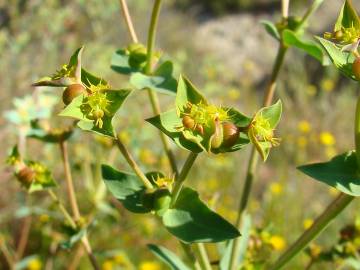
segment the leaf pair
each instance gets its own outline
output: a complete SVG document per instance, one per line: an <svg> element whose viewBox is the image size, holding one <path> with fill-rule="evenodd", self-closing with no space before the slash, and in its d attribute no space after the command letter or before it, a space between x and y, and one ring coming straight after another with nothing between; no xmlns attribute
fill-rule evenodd
<svg viewBox="0 0 360 270"><path fill-rule="evenodd" d="M166 211L162 215L162 221L167 230L182 241L187 243L204 242L219 242L234 238L240 235L237 229L216 213L211 210L201 201L197 192L191 189L186 187L181 192L177 201L174 206ZM106 165L102 165L102 175L107 187L114 197L121 201L126 209L135 213L147 213L151 211L145 207L142 200L145 188L140 180L134 175L116 170Z"/></svg>

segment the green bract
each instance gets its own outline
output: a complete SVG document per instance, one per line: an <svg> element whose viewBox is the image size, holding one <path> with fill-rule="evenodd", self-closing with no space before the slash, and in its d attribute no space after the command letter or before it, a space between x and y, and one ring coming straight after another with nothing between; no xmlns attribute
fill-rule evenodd
<svg viewBox="0 0 360 270"><path fill-rule="evenodd" d="M227 122L234 124L238 129L245 128L250 124L251 119L232 108L220 107L210 104L206 100L189 80L180 76L178 83L176 99L176 109L163 113L147 120L151 124L158 128L173 140L180 147L196 153L204 151L213 153L230 152L235 151L240 149L249 142L247 135L243 132L239 132L239 136L232 146L222 144L218 147L212 147L212 143L215 139L213 135L216 135L216 123L221 124Z"/></svg>
<svg viewBox="0 0 360 270"><path fill-rule="evenodd" d="M282 112L282 104L280 100L276 103L268 107L263 108L257 112L252 120L248 129L248 135L251 141L255 146L264 161L266 160L272 147L279 145L280 140L274 137L274 131L280 120Z"/></svg>
<svg viewBox="0 0 360 270"><path fill-rule="evenodd" d="M216 213L211 210L200 200L197 192L189 188L184 188L175 204L172 208L163 208L161 212L162 221L167 230L182 241L187 243L200 242L219 242L234 238L240 235L237 229ZM106 165L102 165L102 175L106 185L115 198L122 202L125 208L134 213L147 213L151 211L149 208L144 206L144 195L148 194L143 184L135 175L118 171ZM146 175L151 181L153 173Z"/></svg>
<svg viewBox="0 0 360 270"><path fill-rule="evenodd" d="M7 163L13 167L15 175L19 181L26 190L30 193L57 186L56 182L53 178L50 170L44 165L42 163L30 160L23 160L18 150L17 146L15 146L7 159Z"/></svg>
<svg viewBox="0 0 360 270"><path fill-rule="evenodd" d="M141 44L131 44L127 49L119 50L113 55L111 62L111 68L118 73L126 75L130 75L130 83L139 90L144 89L149 89L154 90L158 92L168 94L172 94L176 93L176 88L177 84L176 80L173 75L173 63L170 61L158 61L157 65L153 73L149 75L144 73L144 68L146 61L146 54L138 53L142 51L147 48L142 47ZM138 61L134 61L134 54L136 59L141 60L141 65ZM155 57L159 58L160 54L158 52ZM135 45L141 46L137 49ZM140 56L144 54L145 58Z"/></svg>
<svg viewBox="0 0 360 270"><path fill-rule="evenodd" d="M352 196L360 196L360 175L355 151L350 151L343 154L336 156L329 161L328 162L311 164L298 167L300 171L317 180L335 188L342 192L343 192Z"/></svg>
<svg viewBox="0 0 360 270"><path fill-rule="evenodd" d="M336 67L346 76L352 79L357 80L356 76L353 75L352 65L355 59L355 55L358 55L358 48L360 40L360 20L358 15L352 5L350 1L345 1L335 25L333 33L325 33L324 37L328 39L332 39L334 42L322 38L318 38L318 39L325 50L328 54L331 60Z"/></svg>
<svg viewBox="0 0 360 270"><path fill-rule="evenodd" d="M129 90L111 90L105 89L103 90L99 89L86 96L84 94L77 97L67 106L64 109L59 115L70 117L80 120L77 125L83 130L92 131L105 136L115 137L112 124L112 119L131 91Z"/></svg>

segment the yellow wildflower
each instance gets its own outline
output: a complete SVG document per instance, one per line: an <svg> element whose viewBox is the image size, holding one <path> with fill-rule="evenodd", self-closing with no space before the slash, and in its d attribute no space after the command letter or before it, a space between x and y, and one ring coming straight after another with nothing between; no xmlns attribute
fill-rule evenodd
<svg viewBox="0 0 360 270"><path fill-rule="evenodd" d="M321 87L324 91L329 92L333 91L335 86L335 82L333 80L329 79L325 79L321 81Z"/></svg>
<svg viewBox="0 0 360 270"><path fill-rule="evenodd" d="M37 258L35 258L31 260L30 261L27 266L27 270L38 270L42 269L42 262Z"/></svg>
<svg viewBox="0 0 360 270"><path fill-rule="evenodd" d="M145 261L141 263L139 267L139 270L160 270L162 269L160 264L158 262L152 261Z"/></svg>
<svg viewBox="0 0 360 270"><path fill-rule="evenodd" d="M130 135L128 131L122 131L118 134L119 136L119 137L125 145L129 144L130 142Z"/></svg>
<svg viewBox="0 0 360 270"><path fill-rule="evenodd" d="M113 262L111 260L107 260L103 262L102 266L102 270L112 270L113 268Z"/></svg>
<svg viewBox="0 0 360 270"><path fill-rule="evenodd" d="M270 186L270 192L275 195L278 195L282 193L283 189L282 185L280 183L276 182L274 184L273 182Z"/></svg>
<svg viewBox="0 0 360 270"><path fill-rule="evenodd" d="M305 148L308 144L308 140L305 136L301 136L297 138L297 145L301 148Z"/></svg>
<svg viewBox="0 0 360 270"><path fill-rule="evenodd" d="M303 120L299 122L298 125L298 130L303 133L309 133L311 130L311 126L309 122L305 120Z"/></svg>
<svg viewBox="0 0 360 270"><path fill-rule="evenodd" d="M240 91L237 89L233 89L233 88L229 90L228 93L227 93L230 100L238 100L240 97Z"/></svg>
<svg viewBox="0 0 360 270"><path fill-rule="evenodd" d="M335 144L336 141L335 140L334 136L329 132L322 132L320 135L320 141L323 145L327 146L331 146Z"/></svg>
<svg viewBox="0 0 360 270"><path fill-rule="evenodd" d="M270 243L275 250L279 251L283 250L286 246L286 243L283 237L276 235L272 236L271 235L270 242Z"/></svg>
<svg viewBox="0 0 360 270"><path fill-rule="evenodd" d="M43 223L47 223L50 219L49 215L43 214L39 216L39 221Z"/></svg>
<svg viewBox="0 0 360 270"><path fill-rule="evenodd" d="M312 219L308 218L304 220L303 223L303 228L306 230L311 227L314 221Z"/></svg>
<svg viewBox="0 0 360 270"><path fill-rule="evenodd" d="M157 160L153 153L150 149L144 148L145 149L141 149L139 155L140 161L146 164L151 165L155 164Z"/></svg>

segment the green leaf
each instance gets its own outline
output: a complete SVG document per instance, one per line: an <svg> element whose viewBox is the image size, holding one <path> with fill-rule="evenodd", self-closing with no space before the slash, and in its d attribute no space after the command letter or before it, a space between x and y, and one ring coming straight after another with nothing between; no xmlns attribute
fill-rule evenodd
<svg viewBox="0 0 360 270"><path fill-rule="evenodd" d="M138 178L138 177L132 174L115 170L115 169L107 165L102 165L102 176L107 187L114 197L120 201L126 209L134 213L146 213L151 211L144 207L142 201L142 196L145 190L143 183Z"/></svg>
<svg viewBox="0 0 360 270"><path fill-rule="evenodd" d="M141 71L129 65L129 56L126 52L126 51L122 49L117 51L116 51L111 60L111 67L115 72L126 75L136 72L137 72Z"/></svg>
<svg viewBox="0 0 360 270"><path fill-rule="evenodd" d="M181 127L182 123L175 110L170 110L172 111L165 112L160 115L147 119L145 120L150 123L156 127L175 142L178 146L184 149L191 151L195 153L199 153L203 151L203 150L200 146L193 142L188 140L184 137L182 133L177 127Z"/></svg>
<svg viewBox="0 0 360 270"><path fill-rule="evenodd" d="M324 54L322 50L319 46L318 44L313 41L306 40L301 36L290 30L286 29L282 32L282 35L283 41L285 45L290 47L291 46L297 47L299 49L304 51L308 54L316 59L324 65L328 65L329 61L327 57Z"/></svg>
<svg viewBox="0 0 360 270"><path fill-rule="evenodd" d="M131 75L130 79L130 83L139 89L144 89L149 88L160 93L169 94L176 94L177 82L173 75L173 65L170 61L166 61L159 66L153 75L146 75L142 73L138 72Z"/></svg>
<svg viewBox="0 0 360 270"><path fill-rule="evenodd" d="M178 256L171 251L164 247L152 244L148 244L147 246L151 251L156 256L163 262L169 266L171 270L190 270L190 268L185 265Z"/></svg>
<svg viewBox="0 0 360 270"><path fill-rule="evenodd" d="M109 136L110 137L114 137L112 122L114 116L121 106L127 97L131 92L130 90L103 90L102 92L105 94L109 103L106 109L107 111L102 118L103 124L101 128L96 124L96 120L92 119L89 115L88 112L84 111L83 106L86 102L86 98L83 94L77 97L58 115L62 116L74 118L80 120L77 125L82 129L88 131L92 131L101 135Z"/></svg>
<svg viewBox="0 0 360 270"><path fill-rule="evenodd" d="M322 45L329 56L331 60L337 69L344 75L351 79L356 80L355 76L353 75L352 66L353 61L354 63L355 58L353 55L347 52L343 52L337 45L332 42L322 38L318 37L317 38L321 45Z"/></svg>
<svg viewBox="0 0 360 270"><path fill-rule="evenodd" d="M87 228L83 228L76 233L71 236L68 240L61 243L60 242L60 247L64 249L69 250L78 242L85 236L87 232Z"/></svg>
<svg viewBox="0 0 360 270"><path fill-rule="evenodd" d="M358 15L351 2L352 1L346 0L341 10L335 25L334 31L337 31L342 29L343 28L350 28L354 27L356 29L360 29L360 20Z"/></svg>
<svg viewBox="0 0 360 270"><path fill-rule="evenodd" d="M231 239L240 236L239 231L227 221L219 215L211 210L201 201L197 192L189 188L184 188L180 194L178 199L174 207L166 211L163 217L163 223L169 232L182 241L187 243L204 242L219 242Z"/></svg>
<svg viewBox="0 0 360 270"><path fill-rule="evenodd" d="M280 41L280 35L277 28L271 21L263 20L260 23L263 25L267 33L271 35L274 38L279 41Z"/></svg>
<svg viewBox="0 0 360 270"><path fill-rule="evenodd" d="M360 176L355 151L350 151L343 154L337 156L333 158L328 162L311 164L298 167L299 170L305 174L317 180L335 188L344 193L348 194L352 196L360 196Z"/></svg>
<svg viewBox="0 0 360 270"><path fill-rule="evenodd" d="M62 141L65 141L69 139L73 133L73 127L71 126L58 129L50 130L46 130L39 125L38 121L33 121L31 124L31 128L27 133L27 137L36 139L44 142L51 143L58 143Z"/></svg>
<svg viewBox="0 0 360 270"><path fill-rule="evenodd" d="M241 226L241 230L242 234L239 245L239 250L238 254L235 255L237 259L237 264L235 265L241 265L245 257L249 240L250 239L251 227L252 226L251 217L249 214L244 214L242 219L243 221ZM220 267L220 270L226 270L230 269L230 259L233 246L235 240L231 240L226 247L226 248L223 254L222 254L219 267Z"/></svg>
<svg viewBox="0 0 360 270"><path fill-rule="evenodd" d="M270 124L270 127L274 129L278 124L281 118L282 110L282 104L281 100L278 100L276 103L270 106L262 108L258 113L261 113L264 118L269 120Z"/></svg>
<svg viewBox="0 0 360 270"><path fill-rule="evenodd" d="M180 110L185 107L188 103L189 102L193 104L197 104L201 102L204 104L208 104L205 98L188 79L180 75L180 77L178 81L177 93L176 98L176 104L177 110Z"/></svg>

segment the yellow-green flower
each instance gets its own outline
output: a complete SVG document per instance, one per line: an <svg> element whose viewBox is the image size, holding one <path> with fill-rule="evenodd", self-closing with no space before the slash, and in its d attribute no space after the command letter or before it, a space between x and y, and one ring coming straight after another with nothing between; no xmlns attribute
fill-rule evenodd
<svg viewBox="0 0 360 270"><path fill-rule="evenodd" d="M103 262L102 266L102 270L112 270L114 265L113 261L109 260L107 260Z"/></svg>
<svg viewBox="0 0 360 270"><path fill-rule="evenodd" d="M306 230L310 228L313 224L314 220L313 222L313 219L308 218L304 220L303 223L303 228Z"/></svg>
<svg viewBox="0 0 360 270"><path fill-rule="evenodd" d="M274 184L273 182L270 186L270 192L275 195L278 195L282 193L283 189L282 185L280 183L276 182Z"/></svg>
<svg viewBox="0 0 360 270"><path fill-rule="evenodd" d="M31 260L30 261L27 266L27 270L41 270L42 268L42 262L37 258L35 258Z"/></svg>
<svg viewBox="0 0 360 270"><path fill-rule="evenodd" d="M153 261L145 261L141 263L139 267L139 270L160 270L162 269L161 265L157 262Z"/></svg>
<svg viewBox="0 0 360 270"><path fill-rule="evenodd" d="M302 133L309 133L311 130L311 124L307 121L305 120L303 120L299 122L298 125L298 130Z"/></svg>
<svg viewBox="0 0 360 270"><path fill-rule="evenodd" d="M273 235L275 236L271 236L269 241L272 246L275 249L273 250L279 251L283 250L286 246L286 242L285 242L284 238L278 235Z"/></svg>
<svg viewBox="0 0 360 270"><path fill-rule="evenodd" d="M319 137L321 144L322 144L326 146L332 146L334 145L336 141L333 135L329 132L321 132L320 136Z"/></svg>

